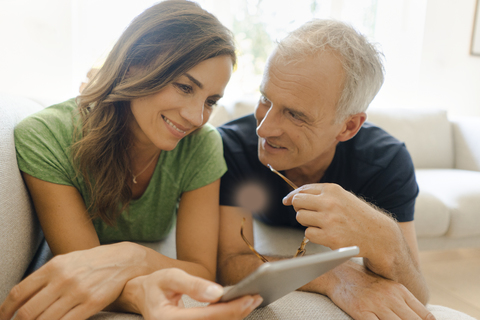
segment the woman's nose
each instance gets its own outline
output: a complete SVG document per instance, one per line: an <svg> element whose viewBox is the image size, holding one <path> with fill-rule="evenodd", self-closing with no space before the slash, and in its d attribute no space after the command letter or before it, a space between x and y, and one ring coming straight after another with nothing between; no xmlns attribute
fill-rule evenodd
<svg viewBox="0 0 480 320"><path fill-rule="evenodd" d="M181 116L186 120L192 125L198 127L202 125L203 123L204 103L195 102L193 103L192 101L192 103L185 107L181 109Z"/></svg>

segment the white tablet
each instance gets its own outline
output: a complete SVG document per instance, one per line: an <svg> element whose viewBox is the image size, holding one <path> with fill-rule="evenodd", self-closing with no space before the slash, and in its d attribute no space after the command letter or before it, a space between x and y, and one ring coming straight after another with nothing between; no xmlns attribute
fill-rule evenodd
<svg viewBox="0 0 480 320"><path fill-rule="evenodd" d="M265 306L306 284L344 262L359 253L359 247L353 246L327 252L310 255L298 258L264 263L258 269L234 286L225 289L224 294L220 300L222 302L230 301L245 295L253 295L258 294L263 298L263 302L260 307Z"/></svg>

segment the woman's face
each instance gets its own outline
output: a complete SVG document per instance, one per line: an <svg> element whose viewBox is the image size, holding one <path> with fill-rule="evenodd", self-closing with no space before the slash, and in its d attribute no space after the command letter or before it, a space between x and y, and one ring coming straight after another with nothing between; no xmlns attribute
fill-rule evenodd
<svg viewBox="0 0 480 320"><path fill-rule="evenodd" d="M136 145L140 144L146 147L153 145L162 150L173 150L181 139L206 123L209 118L215 104L222 97L232 72L232 60L230 56L224 55L203 61L176 79L158 92L141 98L133 99L131 103L131 110L134 116L132 128Z"/></svg>

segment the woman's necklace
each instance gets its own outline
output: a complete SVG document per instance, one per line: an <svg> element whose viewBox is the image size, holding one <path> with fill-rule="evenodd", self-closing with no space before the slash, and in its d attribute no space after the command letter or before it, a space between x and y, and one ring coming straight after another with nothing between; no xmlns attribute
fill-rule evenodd
<svg viewBox="0 0 480 320"><path fill-rule="evenodd" d="M137 184L136 178L142 174L151 164L157 156L159 154L157 153L156 153L149 162L143 170L137 174L135 175L132 171L133 183L136 184Z"/></svg>

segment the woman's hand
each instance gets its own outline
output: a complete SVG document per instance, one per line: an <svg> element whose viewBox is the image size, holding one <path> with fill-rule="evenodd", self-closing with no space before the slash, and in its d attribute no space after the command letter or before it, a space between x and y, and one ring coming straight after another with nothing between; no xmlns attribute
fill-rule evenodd
<svg viewBox="0 0 480 320"><path fill-rule="evenodd" d="M133 244L125 243L100 246L87 250L77 251L55 257L41 268L29 276L13 288L0 308L0 320L10 320L17 311L17 319L46 319L51 320L60 319L84 319L102 310L116 300L120 295L127 281L141 274L144 268L129 262L131 260L140 259L134 250L129 250Z"/></svg>
<svg viewBox="0 0 480 320"><path fill-rule="evenodd" d="M121 300L125 299L136 307L136 312L141 313L146 320L154 320L161 319L165 320L176 319L242 319L262 303L262 299L260 296L246 296L236 300L225 303L213 304L205 307L201 307L184 309L181 298L183 293L198 301L203 302L217 302L223 294L223 288L215 283L188 274L180 269L173 268L157 271L147 276L142 276L131 280L127 283L120 299Z"/></svg>

